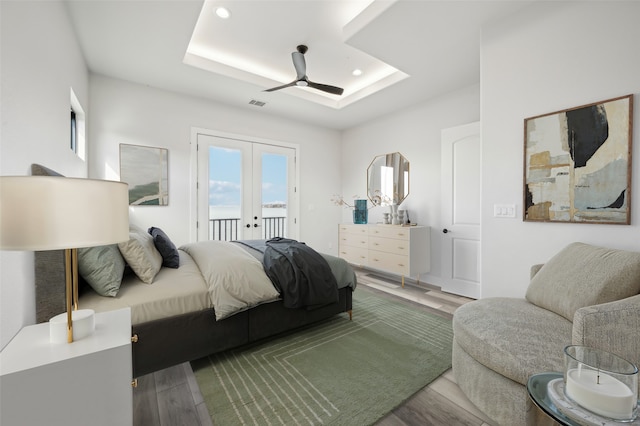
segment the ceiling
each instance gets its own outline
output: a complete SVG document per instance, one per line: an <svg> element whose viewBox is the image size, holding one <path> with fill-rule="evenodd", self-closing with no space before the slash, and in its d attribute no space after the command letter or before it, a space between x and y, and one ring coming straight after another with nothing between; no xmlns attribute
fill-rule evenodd
<svg viewBox="0 0 640 426"><path fill-rule="evenodd" d="M501 18L528 3L524 1L446 0L172 0L72 0L67 2L69 13L89 68L92 72L141 84L212 100L223 104L287 118L332 129L346 129L403 108L479 82L481 26ZM263 90L294 81L296 74L290 55L300 43L309 47L305 56L309 81L345 88L343 96L327 94L310 88L290 87L272 92ZM232 13L226 21L218 18L213 11L222 5ZM351 74L355 67L364 71L358 78Z"/></svg>

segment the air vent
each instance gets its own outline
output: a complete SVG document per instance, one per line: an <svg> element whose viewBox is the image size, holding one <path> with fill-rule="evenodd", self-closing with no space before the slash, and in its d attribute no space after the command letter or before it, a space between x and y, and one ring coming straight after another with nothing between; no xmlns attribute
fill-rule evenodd
<svg viewBox="0 0 640 426"><path fill-rule="evenodd" d="M262 107L267 103L265 102L252 99L249 103L249 104L254 105L260 107Z"/></svg>

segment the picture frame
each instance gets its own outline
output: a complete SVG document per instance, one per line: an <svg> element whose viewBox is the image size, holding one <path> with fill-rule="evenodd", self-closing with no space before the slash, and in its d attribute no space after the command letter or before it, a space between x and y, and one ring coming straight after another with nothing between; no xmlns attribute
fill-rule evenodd
<svg viewBox="0 0 640 426"><path fill-rule="evenodd" d="M523 220L533 222L586 223L609 224L630 224L632 157L633 94L524 119L524 161Z"/></svg>
<svg viewBox="0 0 640 426"><path fill-rule="evenodd" d="M162 206L167 206L169 201L168 192L168 150L163 148L124 144L120 144L119 148L120 164L120 181L125 182L129 185L129 204L135 206L149 205Z"/></svg>

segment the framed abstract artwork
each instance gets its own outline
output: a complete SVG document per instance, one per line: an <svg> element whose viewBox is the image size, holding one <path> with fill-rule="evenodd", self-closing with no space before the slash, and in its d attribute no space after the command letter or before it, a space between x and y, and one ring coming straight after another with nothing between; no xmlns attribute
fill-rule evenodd
<svg viewBox="0 0 640 426"><path fill-rule="evenodd" d="M524 124L524 214L524 221L614 224L630 224L631 171L633 95L621 97L525 119Z"/></svg>
<svg viewBox="0 0 640 426"><path fill-rule="evenodd" d="M157 205L164 206L168 205L168 149L125 144L120 144L120 181L128 183L129 187L129 205Z"/></svg>

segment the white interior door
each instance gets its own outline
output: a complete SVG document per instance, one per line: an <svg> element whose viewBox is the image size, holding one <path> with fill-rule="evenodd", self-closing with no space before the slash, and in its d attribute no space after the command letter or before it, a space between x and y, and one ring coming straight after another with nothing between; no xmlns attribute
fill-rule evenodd
<svg viewBox="0 0 640 426"><path fill-rule="evenodd" d="M442 290L476 299L481 296L480 267L480 229L481 153L480 122L442 130L441 136L442 200L442 265L443 281Z"/></svg>
<svg viewBox="0 0 640 426"><path fill-rule="evenodd" d="M198 240L206 240L213 239L227 241L245 239L267 239L275 237L283 237L296 238L295 213L293 200L295 196L295 149L291 148L202 134L197 135L198 178L197 192L198 204Z"/></svg>

